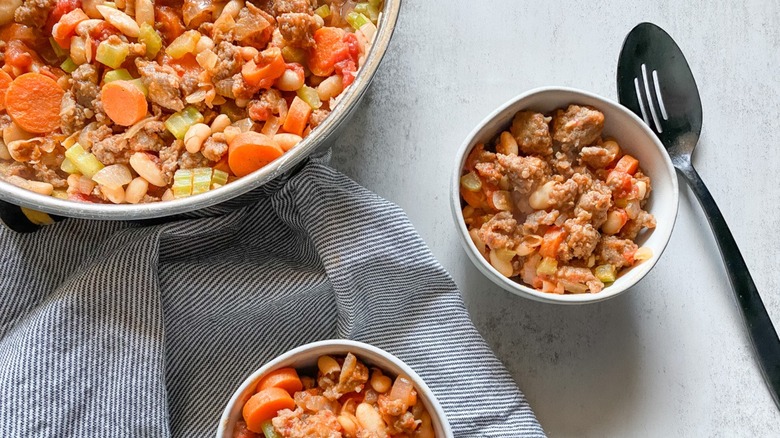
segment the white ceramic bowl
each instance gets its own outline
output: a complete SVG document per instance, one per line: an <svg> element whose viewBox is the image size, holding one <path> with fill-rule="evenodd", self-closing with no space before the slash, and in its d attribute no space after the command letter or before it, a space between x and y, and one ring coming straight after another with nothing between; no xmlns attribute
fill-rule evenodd
<svg viewBox="0 0 780 438"><path fill-rule="evenodd" d="M348 340L326 340L307 344L287 352L267 363L247 378L235 392L228 403L220 419L216 436L220 438L232 438L235 424L242 419L242 410L245 403L253 394L258 381L271 371L284 367L293 367L297 369L316 367L318 357L325 355L340 356L350 352L367 365L375 366L392 375L405 375L410 378L418 392L418 398L424 405L431 416L436 437L450 438L454 436L441 406L430 389L412 369L398 358L383 350L365 343Z"/></svg>
<svg viewBox="0 0 780 438"><path fill-rule="evenodd" d="M578 304L602 301L621 294L641 280L653 267L663 252L670 238L678 210L678 183L674 168L664 147L650 129L632 112L612 100L585 91L560 87L546 87L531 90L511 100L484 119L469 135L458 152L451 180L451 206L456 227L462 243L469 257L479 270L500 287L517 295L543 302L566 304ZM500 132L508 129L515 114L522 110L534 110L545 114L570 104L590 105L605 114L604 136L615 138L623 150L638 159L643 170L651 179L653 188L646 208L657 219L657 227L650 232L641 232L637 244L648 247L653 251L653 257L623 273L613 284L596 294L574 294L558 295L539 291L503 276L480 254L469 236L463 216L459 189L461 173L467 156L475 144L491 142Z"/></svg>

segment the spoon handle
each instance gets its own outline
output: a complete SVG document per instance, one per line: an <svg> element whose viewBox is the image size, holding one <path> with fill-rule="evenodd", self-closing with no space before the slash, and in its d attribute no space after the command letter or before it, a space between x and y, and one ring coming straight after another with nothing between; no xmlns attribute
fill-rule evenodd
<svg viewBox="0 0 780 438"><path fill-rule="evenodd" d="M775 402L780 408L780 340L758 292L747 266L720 210L698 173L690 163L675 163L679 172L685 177L696 196L705 213L713 231L724 262L731 285L738 301L743 318L747 326L754 349L757 353L760 366L765 380L770 387Z"/></svg>

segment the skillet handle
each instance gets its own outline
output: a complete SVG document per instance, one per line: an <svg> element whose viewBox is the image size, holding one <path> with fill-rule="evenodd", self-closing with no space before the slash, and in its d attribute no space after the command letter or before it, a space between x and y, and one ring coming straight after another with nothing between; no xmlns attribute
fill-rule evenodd
<svg viewBox="0 0 780 438"><path fill-rule="evenodd" d="M37 231L44 225L38 224L28 218L19 206L0 200L0 223L1 223L11 230L20 233L29 233ZM63 218L53 215L47 215L54 221L59 221Z"/></svg>
<svg viewBox="0 0 780 438"><path fill-rule="evenodd" d="M759 294L745 262L721 212L701 178L690 162L685 163L677 162L675 164L679 172L685 177L703 209L712 228L725 265L727 273L749 333L763 376L778 407L780 407L780 340Z"/></svg>

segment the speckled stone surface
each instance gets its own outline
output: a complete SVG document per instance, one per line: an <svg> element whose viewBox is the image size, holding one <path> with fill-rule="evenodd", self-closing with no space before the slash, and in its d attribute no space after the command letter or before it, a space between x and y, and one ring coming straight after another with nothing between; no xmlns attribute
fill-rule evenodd
<svg viewBox="0 0 780 438"><path fill-rule="evenodd" d="M449 210L448 183L456 150L468 132L494 108L524 90L543 85L569 85L615 98L615 63L624 37L637 22L652 21L667 29L685 52L699 84L704 110L704 131L693 160L728 221L773 319L780 324L780 180L777 169L780 162L780 4L775 0L732 2L666 0L647 2L557 0L552 2L501 0L483 2L406 0L391 47L359 113L334 147L334 165L365 186L404 208L429 246L461 288L474 321L525 392L544 428L552 436L779 436L780 417L756 365L712 235L692 193L682 184L679 215L670 245L652 273L627 294L604 303L580 307L562 307L537 303L513 296L493 285L470 264L457 239Z"/></svg>

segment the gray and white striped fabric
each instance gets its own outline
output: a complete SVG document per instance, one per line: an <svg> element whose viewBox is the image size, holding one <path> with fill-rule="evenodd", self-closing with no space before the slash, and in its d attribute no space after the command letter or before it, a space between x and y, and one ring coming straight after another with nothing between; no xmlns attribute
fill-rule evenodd
<svg viewBox="0 0 780 438"><path fill-rule="evenodd" d="M231 204L210 210L208 216L152 225L126 223L65 220L28 236L0 230L0 437L211 437L226 401L245 377L270 359L305 342L340 337L367 342L394 353L418 372L438 396L458 437L498 437L545 436L525 399L472 325L454 282L429 252L400 208L365 190L318 159L310 162L296 175L257 194L254 204L231 210Z"/></svg>

